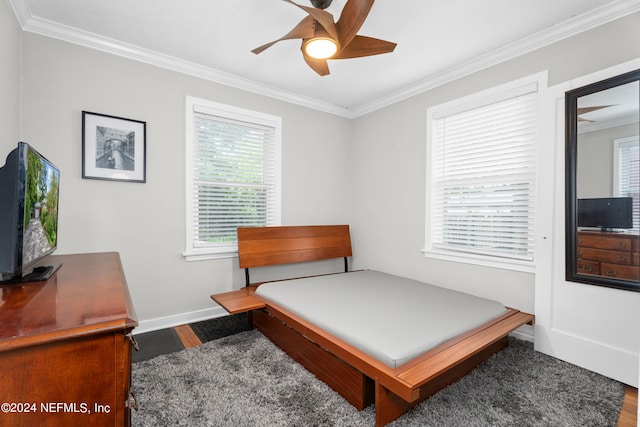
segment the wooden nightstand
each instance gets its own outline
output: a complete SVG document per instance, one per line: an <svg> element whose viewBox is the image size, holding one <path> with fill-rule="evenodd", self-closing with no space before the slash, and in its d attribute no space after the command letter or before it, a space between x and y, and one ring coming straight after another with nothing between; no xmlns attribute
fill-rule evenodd
<svg viewBox="0 0 640 427"><path fill-rule="evenodd" d="M265 303L255 296L255 287L250 286L234 291L218 294L211 295L211 298L217 303L227 310L231 314L236 314L266 307Z"/></svg>

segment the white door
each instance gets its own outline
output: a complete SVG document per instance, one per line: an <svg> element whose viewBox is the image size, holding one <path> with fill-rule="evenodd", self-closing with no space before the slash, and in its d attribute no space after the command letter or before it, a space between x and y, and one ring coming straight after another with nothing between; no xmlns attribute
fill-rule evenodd
<svg viewBox="0 0 640 427"><path fill-rule="evenodd" d="M544 104L539 152L540 163L537 239L537 264L535 284L535 346L537 350L638 388L639 374L640 325L640 293L565 281L565 155L564 96L566 91L573 89L640 68L640 59L549 88L543 99Z"/></svg>

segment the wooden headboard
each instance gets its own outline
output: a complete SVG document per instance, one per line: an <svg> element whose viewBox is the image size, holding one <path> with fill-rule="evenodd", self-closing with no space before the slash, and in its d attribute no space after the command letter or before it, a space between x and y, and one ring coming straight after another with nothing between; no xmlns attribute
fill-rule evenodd
<svg viewBox="0 0 640 427"><path fill-rule="evenodd" d="M245 227L237 229L239 260L239 267L245 269L247 284L249 284L248 268L339 258L343 257L345 261L345 271L347 271L347 257L352 256L350 234L348 225L330 225L328 226L286 226L264 227Z"/></svg>

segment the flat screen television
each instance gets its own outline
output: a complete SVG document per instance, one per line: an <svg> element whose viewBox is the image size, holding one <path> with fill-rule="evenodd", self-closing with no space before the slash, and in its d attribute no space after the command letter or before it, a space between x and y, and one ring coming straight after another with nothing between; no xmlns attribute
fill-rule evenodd
<svg viewBox="0 0 640 427"><path fill-rule="evenodd" d="M617 197L613 198L592 198L578 199L578 207L577 211L578 217L578 227L586 227L599 228L603 231L609 231L615 229L629 229L633 228L633 201L632 197Z"/></svg>
<svg viewBox="0 0 640 427"><path fill-rule="evenodd" d="M56 250L58 239L58 212L60 172L52 163L27 143L20 142L17 147L9 153L4 166L0 168L0 237L0 284L47 280L59 268L60 264L44 265L45 258Z"/></svg>

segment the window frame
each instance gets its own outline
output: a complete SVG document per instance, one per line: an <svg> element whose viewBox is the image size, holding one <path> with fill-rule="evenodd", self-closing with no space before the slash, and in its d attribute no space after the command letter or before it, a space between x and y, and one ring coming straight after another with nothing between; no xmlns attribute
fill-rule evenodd
<svg viewBox="0 0 640 427"><path fill-rule="evenodd" d="M541 130L543 92L546 87L547 79L547 72L541 72L476 93L427 108L426 121L426 187L425 210L425 245L422 251L426 258L465 263L517 271L530 272L535 272L535 230L537 206L539 202L537 194L539 187L539 141ZM532 260L512 258L444 249L434 244L434 213L431 207L434 194L434 164L436 160L433 156L434 152L434 142L436 127L436 120L451 115L492 104L512 98L528 87L533 88L537 95L536 120L536 137L533 149L534 173L533 206L533 217L531 223L533 229Z"/></svg>
<svg viewBox="0 0 640 427"><path fill-rule="evenodd" d="M196 244L193 228L196 220L192 208L197 196L194 191L194 160L193 156L194 144L194 128L195 112L204 113L216 117L220 117L222 121L229 120L241 121L262 126L272 127L274 132L273 139L274 162L273 169L275 173L275 185L273 197L274 205L273 223L268 223L269 226L281 225L281 156L282 134L282 121L281 117L216 102L187 95L185 105L185 185L185 221L186 225L185 248L183 256L186 261L193 261L237 257L237 243L222 245L203 246Z"/></svg>

